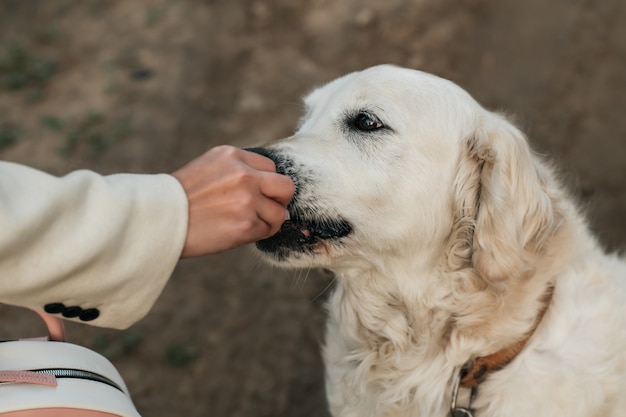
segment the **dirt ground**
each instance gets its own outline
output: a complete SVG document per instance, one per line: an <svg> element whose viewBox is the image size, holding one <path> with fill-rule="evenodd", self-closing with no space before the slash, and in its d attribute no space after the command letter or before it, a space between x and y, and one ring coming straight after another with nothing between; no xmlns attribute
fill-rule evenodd
<svg viewBox="0 0 626 417"><path fill-rule="evenodd" d="M0 4L0 158L28 164L59 175L82 167L102 172L168 172L212 146L223 143L245 146L290 135L301 113L299 98L312 88L345 73L379 63L392 63L432 72L459 83L487 107L514 114L538 151L552 157L562 168L574 192L589 209L589 217L603 244L616 251L626 243L626 49L626 4L621 0L435 0L312 0L304 3L290 0L125 1L3 0ZM262 265L247 247L224 254L180 263L170 283L148 317L125 332L69 325L70 340L104 352L119 368L131 390L138 409L145 416L228 416L232 417L327 416L319 345L323 337L324 303L333 278L318 271L284 272ZM36 336L43 327L24 310L0 307L0 337Z"/></svg>

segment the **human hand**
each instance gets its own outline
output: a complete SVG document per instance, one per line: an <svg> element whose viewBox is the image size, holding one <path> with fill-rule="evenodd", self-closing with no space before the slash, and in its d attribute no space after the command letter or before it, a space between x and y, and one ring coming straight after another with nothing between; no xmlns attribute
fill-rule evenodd
<svg viewBox="0 0 626 417"><path fill-rule="evenodd" d="M220 252L269 237L276 233L286 218L286 207L294 193L295 187L290 177L276 173L273 161L261 155L230 146L217 146L171 174L182 184L189 202L189 214L188 231L184 248L180 257L184 258Z"/></svg>

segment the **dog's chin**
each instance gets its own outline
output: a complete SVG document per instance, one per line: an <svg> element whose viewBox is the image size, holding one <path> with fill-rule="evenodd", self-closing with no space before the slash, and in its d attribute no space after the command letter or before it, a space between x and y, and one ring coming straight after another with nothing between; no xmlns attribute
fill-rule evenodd
<svg viewBox="0 0 626 417"><path fill-rule="evenodd" d="M332 255L332 248L341 246L341 240L352 233L353 227L348 221L341 219L300 220L296 218L292 218L284 223L276 234L269 238L257 242L256 246L269 260L284 266L299 266L304 260L308 266L317 266L315 261Z"/></svg>

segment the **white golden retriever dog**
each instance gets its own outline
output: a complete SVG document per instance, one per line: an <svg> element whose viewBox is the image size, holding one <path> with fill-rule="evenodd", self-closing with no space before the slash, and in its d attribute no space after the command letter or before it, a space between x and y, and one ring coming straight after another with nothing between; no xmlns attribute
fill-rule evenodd
<svg viewBox="0 0 626 417"><path fill-rule="evenodd" d="M274 159L278 171L293 177L297 191L288 208L290 217L277 235L257 243L258 249L273 263L287 267L330 269L336 276L336 286L330 300L324 356L328 399L333 417L442 417L446 416L503 417L626 417L626 262L603 252L589 230L586 223L548 165L531 152L525 136L501 115L486 110L454 83L421 72L390 66L378 66L337 79L306 97L306 114L293 137L253 150Z"/></svg>

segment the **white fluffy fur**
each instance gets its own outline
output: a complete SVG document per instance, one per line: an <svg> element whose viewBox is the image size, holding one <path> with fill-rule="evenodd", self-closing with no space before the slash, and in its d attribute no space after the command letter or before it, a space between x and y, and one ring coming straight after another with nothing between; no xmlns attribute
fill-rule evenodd
<svg viewBox="0 0 626 417"><path fill-rule="evenodd" d="M354 232L337 243L326 242L311 253L294 253L277 264L289 267L325 267L336 273L337 285L330 299L326 342L323 353L326 369L328 398L333 417L441 417L448 416L453 370L472 357L485 356L517 341L529 330L541 307L540 299L548 285L555 285L554 297L537 331L514 361L481 384L473 405L475 417L621 417L626 415L626 263L602 251L576 207L555 178L552 169L532 153L523 134L501 115L485 110L454 83L421 72L389 66L378 66L342 77L313 92L306 98L307 112L296 135L268 147L291 161L290 174L305 173L312 181L297 197L325 216L339 215L353 223ZM379 118L389 129L367 133L352 132L343 122L347 114L365 109Z"/></svg>

